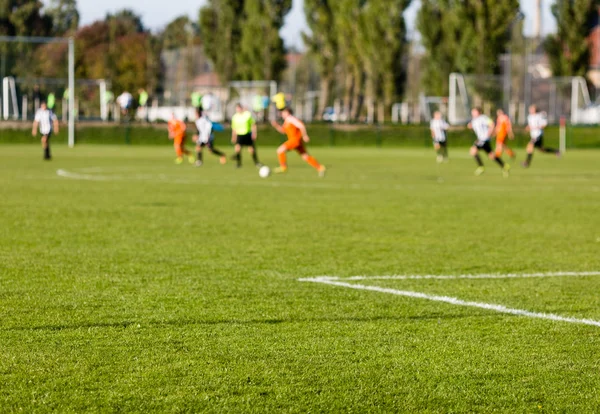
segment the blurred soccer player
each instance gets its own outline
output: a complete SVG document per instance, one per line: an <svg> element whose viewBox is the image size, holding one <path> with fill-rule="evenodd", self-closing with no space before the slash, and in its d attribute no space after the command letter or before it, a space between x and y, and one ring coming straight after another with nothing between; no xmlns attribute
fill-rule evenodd
<svg viewBox="0 0 600 414"><path fill-rule="evenodd" d="M477 138L476 140L470 149L470 155L473 156L478 166L474 174L480 176L485 170L483 163L479 155L479 151L481 150L485 151L490 159L498 163L501 168L505 177L508 177L510 166L504 163L500 157L496 156L492 150L490 142L490 139L494 131L494 122L486 115L482 114L481 109L475 108L471 110L472 120L468 125L469 128L473 130Z"/></svg>
<svg viewBox="0 0 600 414"><path fill-rule="evenodd" d="M172 113L171 118L168 123L168 127L169 139L173 140L175 152L177 157L175 161L177 164L181 164L183 161L183 156L187 155L190 163L194 163L195 159L191 154L185 147L186 125L184 122L177 119L174 113Z"/></svg>
<svg viewBox="0 0 600 414"><path fill-rule="evenodd" d="M37 137L38 126L41 137L41 141L44 152L44 160L51 160L50 145L50 139L53 133L59 133L59 128L58 119L51 109L48 109L46 102L42 101L39 108L36 113L35 116L32 129L32 135Z"/></svg>
<svg viewBox="0 0 600 414"><path fill-rule="evenodd" d="M231 121L232 133L231 141L234 145L235 153L232 159L236 160L236 166L241 168L241 147L248 147L248 151L252 155L254 163L258 167L262 165L258 159L255 144L257 137L257 128L256 123L251 113L239 103L236 106L236 112L233 116Z"/></svg>
<svg viewBox="0 0 600 414"><path fill-rule="evenodd" d="M436 111L433 118L430 122L430 128L433 141L434 148L437 153L437 162L440 163L444 161L448 161L447 138L447 131L449 128L449 124L442 118L442 114L440 111Z"/></svg>
<svg viewBox="0 0 600 414"><path fill-rule="evenodd" d="M496 157L501 157L504 151L508 154L510 158L514 160L516 156L515 152L511 148L506 145L506 139L514 140L514 134L511 121L507 114L501 109L497 109L497 113L496 128L495 132L496 136L496 146L495 151Z"/></svg>
<svg viewBox="0 0 600 414"><path fill-rule="evenodd" d="M280 114L284 121L283 125L279 125L274 119L271 124L279 133L287 135L287 141L280 146L277 151L280 167L275 169L275 173L283 173L287 171L287 164L286 153L293 150L297 151L306 162L318 171L320 177L324 177L326 170L325 166L319 164L317 160L308 154L303 143L308 143L310 139L307 133L304 123L294 116L290 108L284 107Z"/></svg>
<svg viewBox="0 0 600 414"><path fill-rule="evenodd" d="M197 118L195 123L197 130L197 135L193 136L193 140L196 144L196 151L197 157L195 165L197 166L201 166L203 162L202 157L202 149L206 146L211 153L220 157L221 164L226 164L226 157L224 153L216 149L213 144L214 143L213 124L207 116L203 112L202 108L200 107L196 109Z"/></svg>
<svg viewBox="0 0 600 414"><path fill-rule="evenodd" d="M524 168L528 168L531 163L534 151L536 148L542 152L547 153L553 153L560 157L560 151L550 148L544 146L544 130L548 124L545 114L537 111L537 107L534 105L529 106L529 114L527 119L528 123L526 130L530 132L530 141L527 146L527 160L521 164Z"/></svg>

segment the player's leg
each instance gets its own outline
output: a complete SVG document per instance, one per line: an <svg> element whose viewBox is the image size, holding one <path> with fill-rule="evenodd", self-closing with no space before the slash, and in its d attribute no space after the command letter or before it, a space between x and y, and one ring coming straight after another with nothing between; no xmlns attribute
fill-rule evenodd
<svg viewBox="0 0 600 414"><path fill-rule="evenodd" d="M238 135L238 140L234 147L234 155L232 156L232 160L236 161L236 167L239 168L240 168L242 164L241 161L241 146L239 143L239 137Z"/></svg>
<svg viewBox="0 0 600 414"><path fill-rule="evenodd" d="M535 146L536 142L534 140L530 140L530 142L528 143L526 148L527 156L526 160L522 163L523 168L527 168L530 166L535 148Z"/></svg>
<svg viewBox="0 0 600 414"><path fill-rule="evenodd" d="M226 161L226 157L224 153L214 147L214 140L210 139L207 145L210 152L220 158L220 163L225 165Z"/></svg>
<svg viewBox="0 0 600 414"><path fill-rule="evenodd" d="M320 177L324 177L326 170L325 166L319 163L315 158L308 154L303 144L301 142L296 148L296 150L301 156L305 162L306 162L318 171Z"/></svg>
<svg viewBox="0 0 600 414"><path fill-rule="evenodd" d="M51 159L50 148L50 136L48 135L43 135L41 138L42 147L44 151L44 160L49 160Z"/></svg>
<svg viewBox="0 0 600 414"><path fill-rule="evenodd" d="M536 147L542 152L547 153L557 154L555 155L559 156L561 152L553 148L546 147L544 144L543 136L541 136L536 143Z"/></svg>
<svg viewBox="0 0 600 414"><path fill-rule="evenodd" d="M504 163L501 157L502 156L497 156L497 155L492 149L490 142L488 140L482 147L482 148L487 154L489 159L495 161L503 170L505 176L507 176L509 171L510 167L509 165Z"/></svg>
<svg viewBox="0 0 600 414"><path fill-rule="evenodd" d="M298 153L300 154L303 160L318 171L320 170L322 166L321 165L316 159L306 152L306 151L303 146L301 146L297 148Z"/></svg>
<svg viewBox="0 0 600 414"><path fill-rule="evenodd" d="M287 143L283 143L285 144L280 145L277 150L277 154L279 163L279 167L278 167L273 171L276 173L283 173L287 171L287 156L286 154L288 150Z"/></svg>
<svg viewBox="0 0 600 414"><path fill-rule="evenodd" d="M478 168L483 168L483 163L480 156L479 155L479 147L475 144L473 145L472 145L469 152L471 156L475 159L475 161L478 166Z"/></svg>
<svg viewBox="0 0 600 414"><path fill-rule="evenodd" d="M442 148L439 142L434 141L433 145L437 155L436 157L436 161L439 163L441 163L443 161Z"/></svg>
<svg viewBox="0 0 600 414"><path fill-rule="evenodd" d="M441 141L439 144L442 157L443 157L443 161L448 161L449 158L448 153L447 145L447 141Z"/></svg>
<svg viewBox="0 0 600 414"><path fill-rule="evenodd" d="M180 164L183 162L183 155L182 144L179 139L175 138L174 141L174 149L176 153L176 158L175 163Z"/></svg>
<svg viewBox="0 0 600 414"><path fill-rule="evenodd" d="M252 156L254 164L258 167L262 166L258 158L256 147L254 141L252 141L251 145L248 145L248 150L249 152Z"/></svg>
<svg viewBox="0 0 600 414"><path fill-rule="evenodd" d="M181 142L182 142L181 146L183 154L184 154L187 156L189 164L194 164L195 160L195 158L191 152L185 147L185 143L186 139L185 134L182 138Z"/></svg>
<svg viewBox="0 0 600 414"><path fill-rule="evenodd" d="M199 142L197 142L196 147L196 160L195 165L199 167L200 166L203 164L203 158L202 154L203 144Z"/></svg>

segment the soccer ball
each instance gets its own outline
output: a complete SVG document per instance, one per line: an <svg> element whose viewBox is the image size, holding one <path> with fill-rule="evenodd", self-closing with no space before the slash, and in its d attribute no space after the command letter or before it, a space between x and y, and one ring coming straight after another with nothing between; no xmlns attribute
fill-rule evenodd
<svg viewBox="0 0 600 414"><path fill-rule="evenodd" d="M262 166L259 170L259 176L262 178L267 178L270 176L271 172L270 168L269 167L265 165L266 166Z"/></svg>

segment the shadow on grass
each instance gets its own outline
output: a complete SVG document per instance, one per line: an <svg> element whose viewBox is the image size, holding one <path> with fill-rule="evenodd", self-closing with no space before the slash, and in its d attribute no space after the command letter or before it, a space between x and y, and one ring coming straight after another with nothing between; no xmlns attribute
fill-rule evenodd
<svg viewBox="0 0 600 414"><path fill-rule="evenodd" d="M499 315L483 313L437 314L400 317L385 316L365 317L327 317L321 318L253 319L194 320L190 319L159 321L131 321L101 322L97 323L85 322L69 324L52 324L32 326L16 326L0 328L0 332L17 331L53 331L108 328L126 329L140 325L140 328L179 327L198 325L219 326L217 325L243 326L309 323L359 323L392 322L433 321L464 319L468 318L495 317Z"/></svg>

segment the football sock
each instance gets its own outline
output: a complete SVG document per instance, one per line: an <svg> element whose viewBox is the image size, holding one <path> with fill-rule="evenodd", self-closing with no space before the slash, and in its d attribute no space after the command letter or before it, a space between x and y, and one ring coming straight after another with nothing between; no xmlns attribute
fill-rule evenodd
<svg viewBox="0 0 600 414"><path fill-rule="evenodd" d="M483 164L481 159L479 155L480 154L476 154L474 157L474 158L476 162L479 167L483 167Z"/></svg>
<svg viewBox="0 0 600 414"><path fill-rule="evenodd" d="M286 154L284 151L283 153L279 153L278 156L279 163L282 168L286 168L287 166Z"/></svg>
<svg viewBox="0 0 600 414"><path fill-rule="evenodd" d="M202 153L203 152L199 151L197 153L197 160L201 162L202 160Z"/></svg>
<svg viewBox="0 0 600 414"><path fill-rule="evenodd" d="M306 160L306 162L314 168L318 170L319 170L321 166L315 158L311 156L308 156Z"/></svg>
<svg viewBox="0 0 600 414"><path fill-rule="evenodd" d="M222 152L212 147L209 147L210 151L215 155L221 157L226 155Z"/></svg>
<svg viewBox="0 0 600 414"><path fill-rule="evenodd" d="M177 146L175 150L176 152L177 157L182 157L183 153L182 148L179 146Z"/></svg>
<svg viewBox="0 0 600 414"><path fill-rule="evenodd" d="M495 157L495 162L499 164L501 166L499 167L504 167L504 163L502 159L499 157Z"/></svg>
<svg viewBox="0 0 600 414"><path fill-rule="evenodd" d="M448 158L448 152L447 147L443 146L445 147L441 147L443 156L444 158Z"/></svg>
<svg viewBox="0 0 600 414"><path fill-rule="evenodd" d="M533 155L533 153L528 153L527 155L526 164L529 165L531 163Z"/></svg>
<svg viewBox="0 0 600 414"><path fill-rule="evenodd" d="M546 148L546 147L542 149L543 152L548 153L556 153L559 152L555 149L551 148Z"/></svg>
<svg viewBox="0 0 600 414"><path fill-rule="evenodd" d="M241 165L241 155L240 153L236 153L235 155L236 163L237 161L237 166L240 167Z"/></svg>
<svg viewBox="0 0 600 414"><path fill-rule="evenodd" d="M44 149L44 159L50 159L51 157L50 153L50 149L49 145L45 148Z"/></svg>
<svg viewBox="0 0 600 414"><path fill-rule="evenodd" d="M258 158L256 149L255 149L252 155L254 163L257 164L259 164L260 163Z"/></svg>

